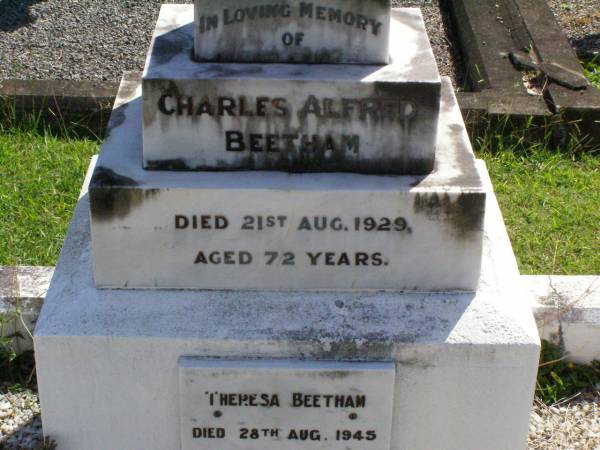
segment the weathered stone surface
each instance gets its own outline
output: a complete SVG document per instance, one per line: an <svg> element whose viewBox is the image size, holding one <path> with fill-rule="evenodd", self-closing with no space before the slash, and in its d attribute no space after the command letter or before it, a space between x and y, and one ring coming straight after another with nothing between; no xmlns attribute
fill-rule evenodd
<svg viewBox="0 0 600 450"><path fill-rule="evenodd" d="M392 361L396 367L390 450L411 449L525 449L539 350L539 340L527 297L520 291L517 265L489 181L485 181L488 193L481 285L476 293L316 292L266 292L146 290L99 290L94 287L87 197L79 203L34 335L36 364L45 433L55 439L61 450L143 449L148 450L176 449L181 445L178 363L181 356L228 359L291 359L317 361ZM352 450L363 449L359 442Z"/></svg>
<svg viewBox="0 0 600 450"><path fill-rule="evenodd" d="M537 276L523 276L522 281L527 292L532 298L533 308L541 338L559 344L565 353L567 360L583 364L588 364L595 360L600 360L600 348L598 344L600 340L600 275L581 276L539 275Z"/></svg>
<svg viewBox="0 0 600 450"><path fill-rule="evenodd" d="M90 188L96 284L106 288L296 289L323 289L474 290L478 283L485 197L461 114L450 84L446 78L442 97L435 172L424 176L372 176L353 174L289 174L278 172L205 172L201 173L148 171L141 167L141 92L135 82L124 82Z"/></svg>
<svg viewBox="0 0 600 450"><path fill-rule="evenodd" d="M7 266L0 266L0 297L5 298L16 298L18 295L17 267Z"/></svg>
<svg viewBox="0 0 600 450"><path fill-rule="evenodd" d="M223 63L197 63L190 59L193 39L191 7L167 5L162 8L145 71L143 85L144 117L144 166L149 169L194 170L277 170L293 172L351 172L385 174L429 173L434 165L436 130L439 109L440 79L419 9L393 10L391 64L382 66L360 65L231 64Z"/></svg>
<svg viewBox="0 0 600 450"><path fill-rule="evenodd" d="M277 2L270 0L195 0L195 39L194 54L197 61L292 63L359 63L384 64L389 62L388 46L389 42L390 0L323 0L319 2L292 0Z"/></svg>

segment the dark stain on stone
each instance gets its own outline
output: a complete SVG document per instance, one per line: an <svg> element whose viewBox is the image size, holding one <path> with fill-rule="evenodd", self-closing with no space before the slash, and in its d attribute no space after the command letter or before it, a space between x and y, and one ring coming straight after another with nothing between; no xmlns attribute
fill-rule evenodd
<svg viewBox="0 0 600 450"><path fill-rule="evenodd" d="M94 173L90 182L90 188L109 187L137 186L139 183L134 180L134 179L124 176L118 174L111 169L100 166L95 169Z"/></svg>
<svg viewBox="0 0 600 450"><path fill-rule="evenodd" d="M142 189L138 187L139 183L128 177L117 174L113 170L102 167L98 167L95 171L90 184L89 192L91 213L95 220L101 222L110 221L116 218L124 218L134 209L143 203L144 199L157 195L159 191L156 189Z"/></svg>
<svg viewBox="0 0 600 450"><path fill-rule="evenodd" d="M439 105L441 85L437 83L427 83L415 82L405 83L382 80L373 82L375 93L381 96L391 95L402 98L403 95L406 99L414 100L418 106L424 104L434 106Z"/></svg>
<svg viewBox="0 0 600 450"><path fill-rule="evenodd" d="M220 161L217 166L192 165L182 159L152 160L145 161L145 168L149 170L194 171L219 172L250 171L280 171L290 173L354 173L366 175L417 175L429 173L433 170L434 162L429 159L413 159L408 162L402 158L386 158L374 160L359 159L361 160L346 159L343 152L336 152L334 158L327 158L319 152L312 152L300 158L288 159L282 156L272 159L265 158L259 165L251 155L233 164L225 161Z"/></svg>
<svg viewBox="0 0 600 450"><path fill-rule="evenodd" d="M350 372L346 371L337 370L335 371L326 371L318 373L318 377L321 378L327 378L332 380L348 378L346 377L350 376Z"/></svg>
<svg viewBox="0 0 600 450"><path fill-rule="evenodd" d="M128 103L125 103L112 110L109 122L106 129L104 138L105 140L109 138L114 130L122 125L126 120L126 111L129 105Z"/></svg>
<svg viewBox="0 0 600 450"><path fill-rule="evenodd" d="M99 222L109 222L116 218L123 219L143 203L145 199L158 195L159 189L142 189L134 187L113 187L115 188L104 187L100 188L90 188L89 197L90 195L90 205L91 213L94 219Z"/></svg>
<svg viewBox="0 0 600 450"><path fill-rule="evenodd" d="M414 358L410 358L405 360L400 360L396 361L397 365L402 366L412 367L416 367L422 369L428 369L434 367L434 365L426 359L422 359L415 357Z"/></svg>
<svg viewBox="0 0 600 450"><path fill-rule="evenodd" d="M482 192L474 193L459 193L456 199L453 200L448 193L416 193L413 209L416 214L425 214L428 219L442 222L446 222L450 224L458 238L463 239L470 239L474 233L482 233L485 208L485 203L486 195Z"/></svg>
<svg viewBox="0 0 600 450"><path fill-rule="evenodd" d="M277 51L261 50L256 50L251 57L252 62L247 64L259 63L282 64L300 64L319 63L323 64L332 63L339 63L341 60L341 51L325 49L319 52L315 52L309 48L304 48L289 54L281 54ZM239 63L239 61L250 60L249 56L243 53L237 55L227 52L225 53L218 53L212 58L203 58L193 57L197 62L206 63L217 62L227 64Z"/></svg>
<svg viewBox="0 0 600 450"><path fill-rule="evenodd" d="M343 55L341 49L323 49L313 53L312 63L323 64L336 64L341 62Z"/></svg>
<svg viewBox="0 0 600 450"><path fill-rule="evenodd" d="M178 84L173 80L163 79L165 80L155 79L146 81L144 85L143 118L144 125L147 127L151 126L156 119L159 113L157 105L159 98L163 95L168 95L174 97L178 97L182 95Z"/></svg>
<svg viewBox="0 0 600 450"><path fill-rule="evenodd" d="M394 343L388 340L384 341L381 340L382 336L377 333L367 333L361 337L360 344L353 340L334 341L329 345L327 349L323 348L317 354L309 356L323 359L357 361L367 359L376 361L389 360L391 353L393 355Z"/></svg>
<svg viewBox="0 0 600 450"><path fill-rule="evenodd" d="M19 298L19 288L17 274L17 268L13 266L0 266L0 295L4 300L11 299L15 299Z"/></svg>
<svg viewBox="0 0 600 450"><path fill-rule="evenodd" d="M155 160L147 160L145 163L145 169L152 170L179 171L186 171L191 169L185 160L181 158L175 158L177 159Z"/></svg>

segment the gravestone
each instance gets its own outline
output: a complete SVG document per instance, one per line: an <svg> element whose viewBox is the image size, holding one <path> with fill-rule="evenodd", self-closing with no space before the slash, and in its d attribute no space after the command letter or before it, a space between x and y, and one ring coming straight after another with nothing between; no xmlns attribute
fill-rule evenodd
<svg viewBox="0 0 600 450"><path fill-rule="evenodd" d="M34 337L44 431L63 449L290 449L524 449L539 350L536 324L518 288L518 270L483 163L475 161L451 83L439 77L419 10L392 9L387 1L254 2L197 0L195 6L163 5L143 75L125 74L100 156L92 162Z"/></svg>

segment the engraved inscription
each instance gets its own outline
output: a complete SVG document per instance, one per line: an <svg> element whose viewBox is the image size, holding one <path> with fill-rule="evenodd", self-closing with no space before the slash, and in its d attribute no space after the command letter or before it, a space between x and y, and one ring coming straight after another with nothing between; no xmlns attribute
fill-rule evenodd
<svg viewBox="0 0 600 450"><path fill-rule="evenodd" d="M358 12L323 6L310 2L300 2L296 6L284 3L248 6L233 9L225 8L219 14L201 15L198 19L198 32L203 33L217 29L221 26L227 26L249 22L265 21L271 19L291 18L309 19L343 25L379 37L383 23L375 17L370 17ZM260 28L259 22L254 25Z"/></svg>
<svg viewBox="0 0 600 450"><path fill-rule="evenodd" d="M204 442L219 441L219 449L270 450L290 449L389 450L395 369L393 363L365 363L286 361L214 361L189 357L180 361L182 449L196 448Z"/></svg>
<svg viewBox="0 0 600 450"><path fill-rule="evenodd" d="M193 121L204 120L221 123L224 118L238 118L246 121L237 125L245 129L222 129L223 150L228 153L273 154L281 153L298 155L309 154L316 154L331 158L335 155L359 155L361 148L361 135L327 130L327 126L352 128L345 125L354 120L371 127L397 127L407 133L417 113L416 103L410 99L378 96L361 98L320 98L312 94L297 104L290 100L282 97L259 96L255 97L206 96L198 97L163 93L158 100L157 107L161 115L188 118ZM265 126L269 130L279 131L266 133L258 131ZM290 124L293 117L296 121L296 125Z"/></svg>
<svg viewBox="0 0 600 450"><path fill-rule="evenodd" d="M272 98L265 96L251 98L246 96L232 97L210 97L196 98L192 96L173 95L169 93L163 93L158 100L158 109L162 114L195 117L275 117L286 118L293 114L295 109L298 118L303 119L314 117L321 119L332 119L370 121L378 122L389 121L402 123L415 117L417 112L416 103L409 99L393 97L339 98L319 98L313 95L309 96L296 107L286 98Z"/></svg>
<svg viewBox="0 0 600 450"><path fill-rule="evenodd" d="M197 60L205 62L232 62L311 63L331 63L386 64L389 60L388 54L391 16L391 0L329 0L307 1L272 0L195 0L195 46L194 53Z"/></svg>
<svg viewBox="0 0 600 450"><path fill-rule="evenodd" d="M305 233L333 232L338 233L369 233L412 234L412 229L404 217L384 217L358 216L350 218L322 216L302 216L298 218L291 218L285 215L242 215L238 217L231 217L221 214L175 214L174 219L174 230L178 232L204 232L208 231L225 232L229 230L266 233L279 230L287 234L292 232ZM288 249L278 250L265 248L263 252L252 252L245 249L222 249L205 247L198 250L193 256L193 265L232 265L247 266L255 264L267 266L342 267L363 267L382 268L390 265L390 258L380 251L332 251L325 248L321 251L300 251Z"/></svg>

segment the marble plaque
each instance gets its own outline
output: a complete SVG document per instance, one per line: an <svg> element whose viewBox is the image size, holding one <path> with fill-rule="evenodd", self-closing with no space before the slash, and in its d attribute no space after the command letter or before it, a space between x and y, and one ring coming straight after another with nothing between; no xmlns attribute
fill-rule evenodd
<svg viewBox="0 0 600 450"><path fill-rule="evenodd" d="M353 450L389 450L393 408L395 369L394 363L378 363L263 360L208 360L184 356L180 361L180 414L182 450L196 450L202 448L225 450L298 450L302 449Z"/></svg>
<svg viewBox="0 0 600 450"><path fill-rule="evenodd" d="M197 61L292 63L360 63L383 64L388 62L389 27L390 21L390 0L322 0L318 2L291 0L195 0L195 39L194 54Z"/></svg>
<svg viewBox="0 0 600 450"><path fill-rule="evenodd" d="M145 71L143 85L144 119L144 164L147 169L182 170L275 170L293 172L354 172L370 174L397 174L428 173L433 169L441 82L420 13L417 9L394 10L391 38L395 44L392 50L392 63L380 66L364 65L249 64L199 63L190 60L192 48L192 7L164 7L161 11Z"/></svg>
<svg viewBox="0 0 600 450"><path fill-rule="evenodd" d="M141 101L135 81L123 83L108 129L107 136L90 187L95 279L98 286L108 288L159 288L285 290L360 290L379 289L402 290L474 290L479 280L485 195L458 106L449 82L444 83L438 135L437 168L432 174L417 176L376 176L345 173L293 174L271 171L203 172L148 171L141 167Z"/></svg>

